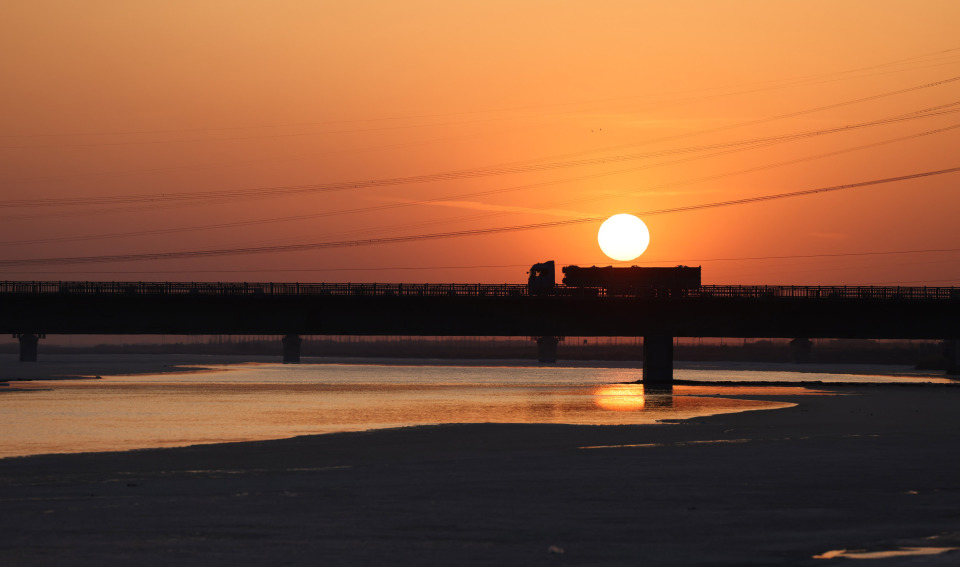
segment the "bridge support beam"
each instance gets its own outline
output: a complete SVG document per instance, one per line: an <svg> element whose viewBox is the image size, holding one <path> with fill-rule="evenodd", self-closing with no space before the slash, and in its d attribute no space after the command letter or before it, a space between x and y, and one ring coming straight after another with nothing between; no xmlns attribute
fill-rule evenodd
<svg viewBox="0 0 960 567"><path fill-rule="evenodd" d="M38 358L38 343L40 338L44 338L44 334L20 333L13 336L19 340L19 360L22 362L36 362Z"/></svg>
<svg viewBox="0 0 960 567"><path fill-rule="evenodd" d="M539 337L535 337L538 347L538 361L541 363L555 363L557 360L557 348L560 339L555 336L543 336Z"/></svg>
<svg viewBox="0 0 960 567"><path fill-rule="evenodd" d="M300 354L302 339L298 334L288 334L282 338L283 350L283 364L300 364Z"/></svg>
<svg viewBox="0 0 960 567"><path fill-rule="evenodd" d="M663 384L672 383L673 377L673 358L674 336L655 335L643 337L643 371L642 378L644 383L655 384Z"/></svg>

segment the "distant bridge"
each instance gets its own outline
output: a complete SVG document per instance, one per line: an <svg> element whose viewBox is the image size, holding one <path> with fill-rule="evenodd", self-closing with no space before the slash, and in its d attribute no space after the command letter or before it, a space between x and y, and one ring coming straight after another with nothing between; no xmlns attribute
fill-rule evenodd
<svg viewBox="0 0 960 567"><path fill-rule="evenodd" d="M671 380L673 337L779 337L797 339L799 345L810 338L843 338L960 340L960 287L792 286L708 286L679 290L648 290L632 294L609 295L603 289L558 287L550 295L531 295L525 285L457 284L390 284L139 282L78 282L0 281L0 330L20 339L21 360L36 360L37 340L48 334L269 334L284 335L284 361L299 361L300 335L527 336L537 340L541 361L555 360L559 336L644 336L644 380L652 381Z"/></svg>

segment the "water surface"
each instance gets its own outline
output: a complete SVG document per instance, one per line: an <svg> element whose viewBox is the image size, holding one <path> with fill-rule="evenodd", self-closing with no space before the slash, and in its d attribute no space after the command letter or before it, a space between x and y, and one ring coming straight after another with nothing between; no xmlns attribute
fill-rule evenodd
<svg viewBox="0 0 960 567"><path fill-rule="evenodd" d="M556 423L601 425L654 423L661 419L678 419L729 412L784 407L790 405L762 398L746 400L715 397L716 386L675 386L671 393L646 391L640 384L624 384L641 378L639 369L469 366L314 364L237 364L216 366L209 371L117 376L88 380L14 382L0 394L0 427L5 432L0 457L50 453L106 451L280 438L302 435L444 423Z"/></svg>
<svg viewBox="0 0 960 567"><path fill-rule="evenodd" d="M406 361L402 364L316 364L286 365L271 363L205 364L209 369L199 372L173 368L161 373L104 376L93 380L44 380L13 382L0 390L0 427L4 431L0 457L53 453L105 451L283 438L304 435L446 423L551 423L605 425L644 424L724 413L788 407L777 396L817 393L803 387L803 383L913 381L918 379L888 370L888 374L861 368L857 374L824 371L802 372L781 366L735 365L726 368L697 365L677 368L675 377L692 383L654 392L636 383L643 374L639 368L616 368L503 365L459 365L436 361ZM8 365L8 369L28 369L39 374L74 373L83 365L118 372L124 369L161 368L118 357L106 357L102 362L66 359L28 367ZM786 387L723 385L742 381L796 383Z"/></svg>

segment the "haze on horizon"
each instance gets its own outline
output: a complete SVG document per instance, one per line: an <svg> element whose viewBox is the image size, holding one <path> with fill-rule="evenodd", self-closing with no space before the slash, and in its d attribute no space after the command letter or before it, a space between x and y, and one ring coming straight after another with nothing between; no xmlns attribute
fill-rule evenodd
<svg viewBox="0 0 960 567"><path fill-rule="evenodd" d="M618 213L637 213L650 228L650 247L635 263L703 265L704 283L960 285L960 231L956 230L959 172L746 204L696 208L700 206L960 168L960 3L949 1L649 2L499 1L470 4L423 0L387 2L120 1L10 1L0 5L0 71L6 80L0 98L0 279L521 282L531 263L553 259L559 264L611 264L596 244L597 220ZM189 258L190 251L220 251Z"/></svg>

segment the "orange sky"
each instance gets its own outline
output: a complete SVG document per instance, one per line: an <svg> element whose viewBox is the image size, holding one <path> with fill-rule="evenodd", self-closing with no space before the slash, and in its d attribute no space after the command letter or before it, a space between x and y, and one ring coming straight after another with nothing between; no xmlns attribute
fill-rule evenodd
<svg viewBox="0 0 960 567"><path fill-rule="evenodd" d="M553 259L562 264L609 264L596 243L597 222L484 235L266 253L111 262L20 264L9 261L328 243L486 229L668 209L875 180L960 167L960 126L960 104L960 64L960 2L944 1L691 1L663 2L495 1L470 3L418 0L400 2L100 1L12 1L0 5L0 208L0 279L521 282L530 263ZM704 283L960 285L960 230L956 229L960 172L761 203L646 216L652 244L636 263L703 265Z"/></svg>

